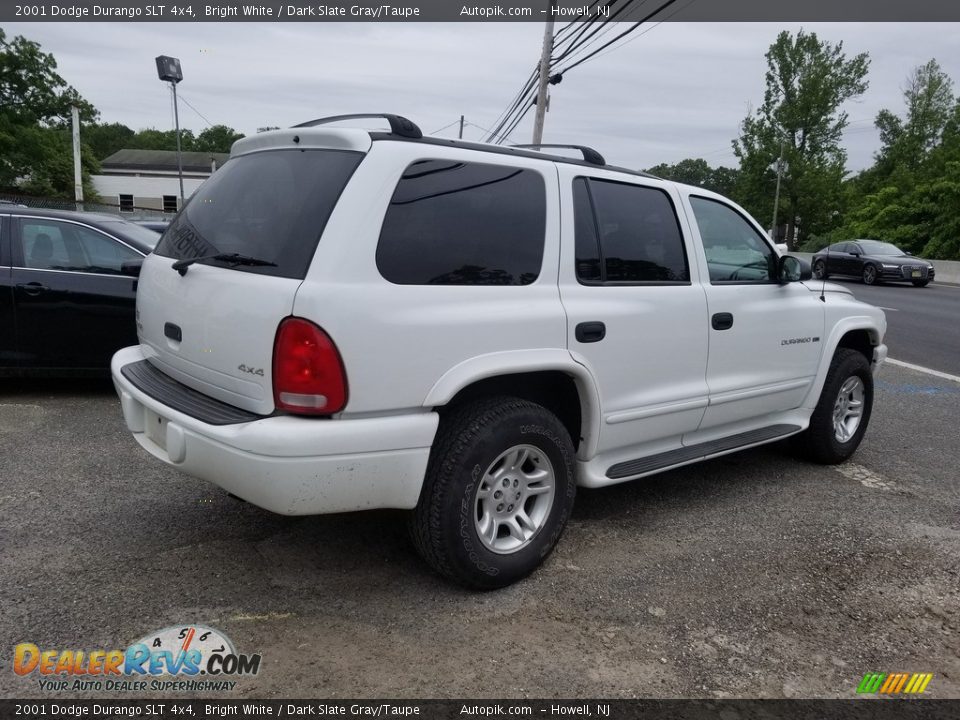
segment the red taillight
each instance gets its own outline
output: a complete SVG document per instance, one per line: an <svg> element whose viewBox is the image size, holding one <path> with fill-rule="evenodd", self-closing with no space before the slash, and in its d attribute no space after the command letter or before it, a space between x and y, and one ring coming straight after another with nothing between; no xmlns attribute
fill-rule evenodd
<svg viewBox="0 0 960 720"><path fill-rule="evenodd" d="M304 319L289 316L281 322L276 335L273 362L273 383L275 404L278 409L300 414L329 415L343 410L347 399L347 380L341 357L332 340L320 327Z"/></svg>

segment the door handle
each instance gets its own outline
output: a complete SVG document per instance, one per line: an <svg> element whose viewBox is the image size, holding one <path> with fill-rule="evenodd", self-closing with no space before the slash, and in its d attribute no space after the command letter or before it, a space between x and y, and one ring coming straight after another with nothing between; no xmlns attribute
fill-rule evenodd
<svg viewBox="0 0 960 720"><path fill-rule="evenodd" d="M30 282L32 283L21 284L17 284L16 288L26 293L26 294L34 296L46 291L50 288L38 282Z"/></svg>
<svg viewBox="0 0 960 720"><path fill-rule="evenodd" d="M734 319L732 314L724 312L725 313L717 313L712 316L712 327L716 330L726 330L732 328Z"/></svg>
<svg viewBox="0 0 960 720"><path fill-rule="evenodd" d="M575 329L575 336L577 341L583 343L588 343L597 342L604 339L606 330L604 322L595 321L579 323Z"/></svg>

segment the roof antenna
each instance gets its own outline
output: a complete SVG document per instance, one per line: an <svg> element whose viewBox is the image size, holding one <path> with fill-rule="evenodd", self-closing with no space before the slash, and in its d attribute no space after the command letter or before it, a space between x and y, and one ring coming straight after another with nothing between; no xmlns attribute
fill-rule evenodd
<svg viewBox="0 0 960 720"><path fill-rule="evenodd" d="M824 262L824 267L823 271L821 293L820 297L820 301L825 303L825 285L827 277L827 271L829 264L830 245L828 244L826 251L826 258Z"/></svg>

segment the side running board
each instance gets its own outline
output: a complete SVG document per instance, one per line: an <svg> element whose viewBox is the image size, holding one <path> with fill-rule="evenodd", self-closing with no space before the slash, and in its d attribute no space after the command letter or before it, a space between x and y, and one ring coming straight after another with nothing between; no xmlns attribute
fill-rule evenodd
<svg viewBox="0 0 960 720"><path fill-rule="evenodd" d="M615 464L607 470L606 476L611 479L619 479L651 472L671 466L704 458L708 456L791 435L801 430L800 426L789 424L780 424L742 433L719 439Z"/></svg>

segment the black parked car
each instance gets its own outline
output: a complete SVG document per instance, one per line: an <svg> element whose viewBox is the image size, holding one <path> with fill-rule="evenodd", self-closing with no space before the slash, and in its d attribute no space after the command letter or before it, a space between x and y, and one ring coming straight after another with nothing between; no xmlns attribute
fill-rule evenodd
<svg viewBox="0 0 960 720"><path fill-rule="evenodd" d="M160 237L157 233L114 216L86 213L20 208L0 205L0 374L16 374L33 371L65 373L107 370L114 351L138 342L134 317L136 280L143 257L149 253Z"/></svg>
<svg viewBox="0 0 960 720"><path fill-rule="evenodd" d="M812 265L814 276L819 279L824 279L832 275L846 275L860 277L865 284L871 285L881 280L910 282L917 287L924 287L934 279L934 266L925 260L911 256L892 244L870 239L861 239L835 244L820 250L812 256Z"/></svg>
<svg viewBox="0 0 960 720"><path fill-rule="evenodd" d="M134 221L135 224L149 229L161 234L166 230L170 223L170 220L143 220L139 221Z"/></svg>

